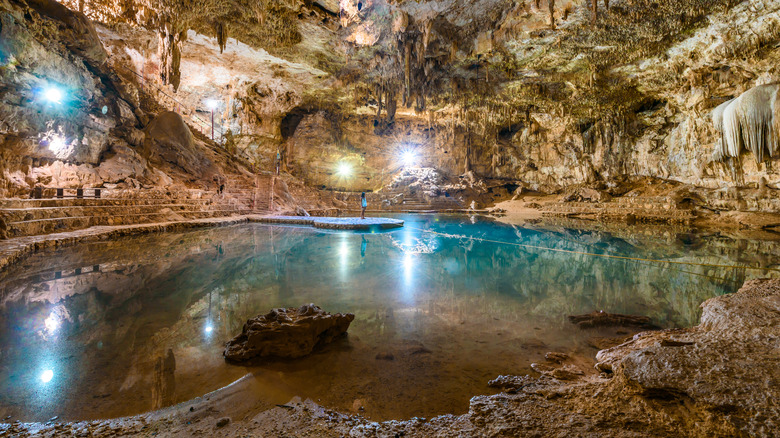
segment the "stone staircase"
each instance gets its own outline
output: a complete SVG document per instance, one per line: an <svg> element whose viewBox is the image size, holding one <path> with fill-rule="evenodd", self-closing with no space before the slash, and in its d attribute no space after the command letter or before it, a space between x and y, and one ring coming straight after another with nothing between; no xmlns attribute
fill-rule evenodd
<svg viewBox="0 0 780 438"><path fill-rule="evenodd" d="M272 182L271 178L259 176L254 184L226 188L222 193L198 191L188 198L149 198L139 191L138 196L116 198L108 197L100 198L4 199L0 200L0 218L5 224L7 238L47 234L70 231L101 225L125 225L225 217L270 211L270 189Z"/></svg>
<svg viewBox="0 0 780 438"><path fill-rule="evenodd" d="M247 206L250 210L257 211L268 211L272 210L272 192L274 184L274 177L271 175L257 175L252 183L240 183L230 186L226 190L226 194L230 196L232 204Z"/></svg>
<svg viewBox="0 0 780 438"><path fill-rule="evenodd" d="M429 197L419 193L411 194L400 191L383 191L381 192L367 192L366 195L368 203L368 211L417 212L434 212L458 210L465 209L454 198L446 196ZM343 202L347 203L349 210L360 210L360 193L354 192L335 192L334 197Z"/></svg>

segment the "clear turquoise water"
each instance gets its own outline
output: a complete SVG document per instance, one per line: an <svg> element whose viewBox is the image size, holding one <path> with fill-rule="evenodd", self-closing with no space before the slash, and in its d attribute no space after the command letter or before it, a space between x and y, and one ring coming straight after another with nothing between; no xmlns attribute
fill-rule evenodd
<svg viewBox="0 0 780 438"><path fill-rule="evenodd" d="M485 383L500 374L524 374L549 351L564 351L591 362L596 351L594 339L617 333L581 331L569 324L565 316L598 310L650 316L662 328L696 325L700 303L710 297L736 291L745 279L774 275L773 271L714 267L700 264L778 267L780 252L773 241L731 239L717 234L627 233L621 236L554 226L521 227L475 217L436 215L405 215L405 228L381 233L329 232L303 227L270 226L257 224L128 238L112 242L98 242L35 255L0 275L0 418L27 420L107 418L138 413L194 398L252 372L259 389L250 395L261 405L287 402L293 396L311 397L327 406L380 419L466 412L470 396L492 392ZM225 364L220 355L225 341L239 332L246 319L275 307L295 307L312 302L329 311L356 313L349 336L303 359L248 367ZM593 256L606 254L691 263L679 265ZM162 370L159 359L170 349L176 360L176 370ZM390 353L394 360L376 359Z"/></svg>

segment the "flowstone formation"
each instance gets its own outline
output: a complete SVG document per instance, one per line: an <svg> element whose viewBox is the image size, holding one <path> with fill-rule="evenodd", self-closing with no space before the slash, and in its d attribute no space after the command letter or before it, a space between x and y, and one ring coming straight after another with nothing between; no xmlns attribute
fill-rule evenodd
<svg viewBox="0 0 780 438"><path fill-rule="evenodd" d="M297 308L283 308L273 309L268 313L248 320L241 333L227 343L224 353L225 360L237 362L266 357L277 358L298 358L310 354L314 348L331 342L336 338L346 333L349 326L354 319L354 314L329 313L314 304L308 304Z"/></svg>
<svg viewBox="0 0 780 438"><path fill-rule="evenodd" d="M770 158L774 157L780 147L780 88L780 84L759 85L747 91L736 98L727 101L715 108L711 114L714 126L722 135L720 142L716 147L713 153L713 158L717 161L723 161L729 158L739 158L742 152L746 150L752 152L756 163L770 162Z"/></svg>

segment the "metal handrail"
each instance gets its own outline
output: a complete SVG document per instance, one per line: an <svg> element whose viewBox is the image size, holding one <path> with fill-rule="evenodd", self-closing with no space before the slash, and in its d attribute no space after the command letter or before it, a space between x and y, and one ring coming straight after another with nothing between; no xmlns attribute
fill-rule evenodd
<svg viewBox="0 0 780 438"><path fill-rule="evenodd" d="M196 115L199 109L189 107L169 94L163 89L147 79L141 73L115 62L114 67L130 73L136 76L142 84L145 84L153 88L158 92L173 102L172 109L184 109L190 112L190 114L181 114L183 118L189 118L190 122L198 128L199 132L205 135L207 130L212 126L211 122L204 120ZM214 123L214 130L215 134L212 140L216 143L224 145L225 139L224 135L226 130L221 123ZM220 134L217 137L216 133ZM183 113L183 111L178 112Z"/></svg>

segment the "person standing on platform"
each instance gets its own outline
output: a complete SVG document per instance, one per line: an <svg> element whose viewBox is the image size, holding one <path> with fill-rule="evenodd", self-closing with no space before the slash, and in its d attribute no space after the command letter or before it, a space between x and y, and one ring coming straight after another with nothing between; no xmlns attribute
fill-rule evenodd
<svg viewBox="0 0 780 438"><path fill-rule="evenodd" d="M365 192L361 192L361 219L365 219L365 213L367 206L367 201L366 197Z"/></svg>
<svg viewBox="0 0 780 438"><path fill-rule="evenodd" d="M280 172L281 160L281 154L279 150L277 150L276 157L276 175L278 176Z"/></svg>

